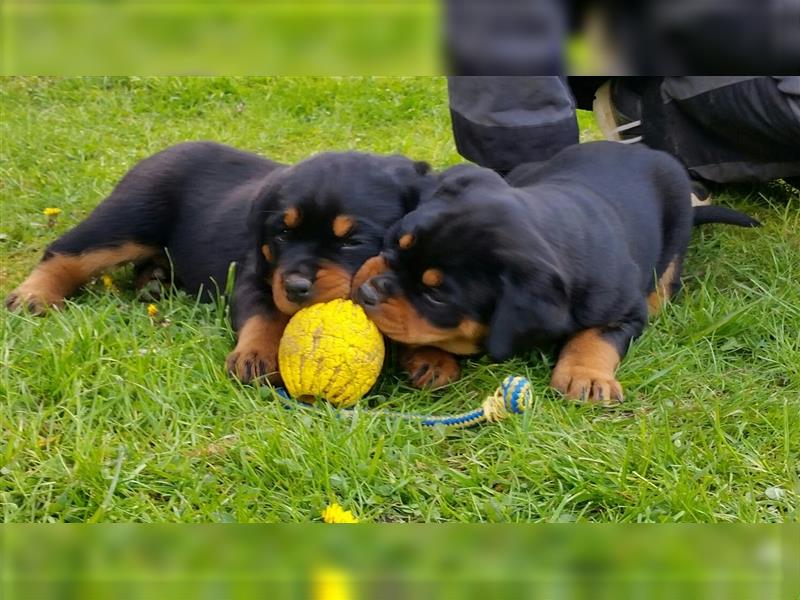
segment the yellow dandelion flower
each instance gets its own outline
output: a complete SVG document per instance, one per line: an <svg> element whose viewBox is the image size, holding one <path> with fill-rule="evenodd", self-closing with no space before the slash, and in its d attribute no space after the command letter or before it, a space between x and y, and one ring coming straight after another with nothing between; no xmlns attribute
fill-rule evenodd
<svg viewBox="0 0 800 600"><path fill-rule="evenodd" d="M329 524L338 523L348 523L346 524L358 523L358 519L353 515L351 511L343 509L338 503L333 503L323 510L321 515L324 522Z"/></svg>
<svg viewBox="0 0 800 600"><path fill-rule="evenodd" d="M103 286L107 290L114 290L115 288L114 282L112 277L107 274L103 274L101 278Z"/></svg>
<svg viewBox="0 0 800 600"><path fill-rule="evenodd" d="M312 598L315 600L349 600L354 597L351 579L346 572L340 569L331 567L322 567L317 569L313 572L312 579Z"/></svg>
<svg viewBox="0 0 800 600"><path fill-rule="evenodd" d="M48 217L55 217L59 215L62 211L60 208L52 207L48 207L43 209L43 214Z"/></svg>
<svg viewBox="0 0 800 600"><path fill-rule="evenodd" d="M159 312L159 311L158 307L154 304L148 304L147 309L148 316L153 317L157 316Z"/></svg>

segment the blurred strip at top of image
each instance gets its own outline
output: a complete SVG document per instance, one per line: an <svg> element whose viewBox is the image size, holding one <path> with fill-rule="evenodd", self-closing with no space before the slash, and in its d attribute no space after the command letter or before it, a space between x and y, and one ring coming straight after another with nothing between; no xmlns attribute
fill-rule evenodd
<svg viewBox="0 0 800 600"><path fill-rule="evenodd" d="M800 68L800 3L795 0L569 0L538 0L532 3L513 0L447 0L445 19L445 60L448 73L460 75L536 75L581 74L650 75L796 73Z"/></svg>
<svg viewBox="0 0 800 600"><path fill-rule="evenodd" d="M800 1L792 0L305 0L296 2L199 0L158 2L85 0L59 3L5 0L0 71L5 75L429 75L445 73L459 75L587 75L792 74L800 70Z"/></svg>

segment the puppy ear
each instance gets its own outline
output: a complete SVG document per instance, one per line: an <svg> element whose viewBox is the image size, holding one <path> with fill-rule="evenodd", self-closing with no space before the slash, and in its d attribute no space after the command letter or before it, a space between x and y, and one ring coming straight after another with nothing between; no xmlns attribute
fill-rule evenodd
<svg viewBox="0 0 800 600"><path fill-rule="evenodd" d="M415 171L418 175L428 175L431 170L431 165L424 161L413 161L413 167Z"/></svg>
<svg viewBox="0 0 800 600"><path fill-rule="evenodd" d="M517 351L538 341L556 339L568 333L572 318L570 314L565 281L555 270L545 270L530 274L525 278L508 274L502 275L500 295L491 319L486 345L490 356L498 362L510 358Z"/></svg>
<svg viewBox="0 0 800 600"><path fill-rule="evenodd" d="M278 193L280 186L286 175L291 169L291 167L280 167L270 173L266 176L257 190L251 202L247 223L248 229L253 239L257 239L259 248L263 242L263 233L264 223L268 215L278 210Z"/></svg>
<svg viewBox="0 0 800 600"><path fill-rule="evenodd" d="M457 200L468 187L479 183L504 184L503 179L494 171L471 164L460 164L445 170L437 176L435 185L430 188L429 192L423 200L440 199L447 201Z"/></svg>
<svg viewBox="0 0 800 600"><path fill-rule="evenodd" d="M402 196L403 210L404 214L412 211L417 208L423 195L435 180L431 172L431 168L429 164L423 161L413 161L404 157L397 157L402 161L401 164L392 170L392 176L395 182L403 191Z"/></svg>

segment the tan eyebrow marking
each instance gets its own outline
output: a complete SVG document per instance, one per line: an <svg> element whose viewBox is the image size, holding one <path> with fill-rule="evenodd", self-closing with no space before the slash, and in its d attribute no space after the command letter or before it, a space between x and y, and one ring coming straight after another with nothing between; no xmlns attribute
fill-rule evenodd
<svg viewBox="0 0 800 600"><path fill-rule="evenodd" d="M399 238L398 244L401 249L409 249L414 244L415 240L414 234L407 233Z"/></svg>
<svg viewBox="0 0 800 600"><path fill-rule="evenodd" d="M441 284L443 280L443 276L442 272L438 269L432 268L428 268L422 275L422 282L426 285L432 287L437 287Z"/></svg>
<svg viewBox="0 0 800 600"><path fill-rule="evenodd" d="M285 211L283 220L286 227L290 228L294 228L299 225L301 220L301 216L300 212L297 208L293 207Z"/></svg>
<svg viewBox="0 0 800 600"><path fill-rule="evenodd" d="M346 215L338 215L333 221L332 227L334 235L340 238L343 238L351 232L355 224L355 220L351 217Z"/></svg>

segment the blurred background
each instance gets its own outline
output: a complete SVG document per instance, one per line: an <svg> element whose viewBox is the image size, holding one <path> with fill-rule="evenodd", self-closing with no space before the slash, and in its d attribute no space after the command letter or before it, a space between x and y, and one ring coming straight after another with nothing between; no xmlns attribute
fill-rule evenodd
<svg viewBox="0 0 800 600"><path fill-rule="evenodd" d="M41 0L4 0L2 7L2 74L17 74L329 74L529 74L788 74L800 69L800 3L796 0L543 0L522 3L516 0L369 0L224 1L86 0L59 2Z"/></svg>
<svg viewBox="0 0 800 600"><path fill-rule="evenodd" d="M586 526L377 526L156 526L142 527L111 525L79 528L61 525L43 527L11 525L2 530L5 599L40 598L240 598L390 599L395 598L540 598L643 599L712 599L741 600L796 598L798 543L798 526L694 525Z"/></svg>

